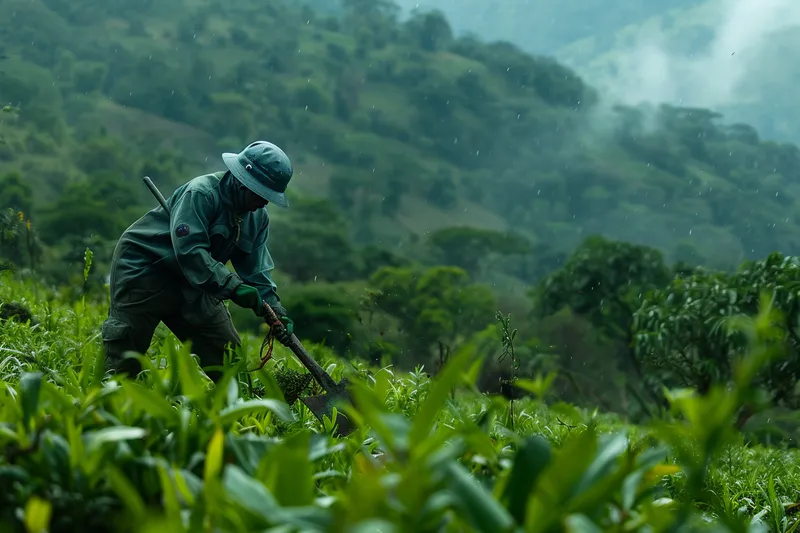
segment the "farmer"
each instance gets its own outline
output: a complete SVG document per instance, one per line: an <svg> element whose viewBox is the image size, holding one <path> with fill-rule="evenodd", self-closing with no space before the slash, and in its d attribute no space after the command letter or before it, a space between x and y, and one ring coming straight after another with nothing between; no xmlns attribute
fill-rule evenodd
<svg viewBox="0 0 800 533"><path fill-rule="evenodd" d="M125 357L127 351L146 353L157 325L162 322L182 341L191 340L192 352L198 356L201 366L221 366L227 343L239 346L241 339L222 300L230 300L240 307L252 309L257 316L265 316L262 300L270 305L286 327L276 327L275 338L285 346L290 340L291 325L270 275L274 265L267 247L269 217L266 207L269 202L285 208L289 206L284 193L293 174L292 164L286 154L272 142L256 141L237 154L221 154L227 170L197 177L181 186L166 200L170 214L160 206L150 210L123 232L113 252L110 277L110 305L108 317L101 329L108 368L135 377L142 369L138 359ZM208 376L216 383L223 372L206 370ZM225 267L229 259L236 273Z"/></svg>

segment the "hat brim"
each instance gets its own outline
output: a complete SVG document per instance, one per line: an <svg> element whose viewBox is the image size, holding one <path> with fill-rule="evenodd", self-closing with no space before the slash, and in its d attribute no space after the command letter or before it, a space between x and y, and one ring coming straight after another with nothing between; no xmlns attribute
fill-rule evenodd
<svg viewBox="0 0 800 533"><path fill-rule="evenodd" d="M278 192L271 189L258 181L246 171L246 170L238 161L238 154L230 153L223 153L222 158L226 166L237 179L247 188L262 198L281 207L285 208L289 206L285 193Z"/></svg>

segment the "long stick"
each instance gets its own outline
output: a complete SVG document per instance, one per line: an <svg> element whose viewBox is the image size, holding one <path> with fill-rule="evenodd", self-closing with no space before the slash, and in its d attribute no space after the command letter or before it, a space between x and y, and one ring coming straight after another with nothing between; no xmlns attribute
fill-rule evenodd
<svg viewBox="0 0 800 533"><path fill-rule="evenodd" d="M146 176L142 178L144 182L158 201L167 214L170 215L170 211L165 199L158 189L149 177Z"/></svg>

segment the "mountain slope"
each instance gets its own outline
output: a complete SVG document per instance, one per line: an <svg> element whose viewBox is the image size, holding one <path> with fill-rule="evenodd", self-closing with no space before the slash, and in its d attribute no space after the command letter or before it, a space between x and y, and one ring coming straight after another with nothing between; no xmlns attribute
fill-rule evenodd
<svg viewBox="0 0 800 533"><path fill-rule="evenodd" d="M789 0L754 2L750 0L672 0L664 2L609 0L581 2L576 0L532 2L515 0L505 2L477 0L399 0L407 13L416 9L442 9L458 32L470 31L485 39L511 41L531 53L553 55L601 89L605 97L626 104L635 104L644 101L654 104L664 103L712 108L732 121L750 123L763 137L800 143L800 118L792 99L799 72L791 58L800 57L800 42L796 37L800 22L800 4Z"/></svg>
<svg viewBox="0 0 800 533"><path fill-rule="evenodd" d="M355 241L399 248L403 255L424 253L421 243L434 230L460 224L498 230L513 228L547 250L567 252L589 232L657 246L671 257L731 267L745 257L795 247L800 221L782 214L797 204L794 177L800 169L797 147L761 142L748 127L724 128L706 111L667 108L651 113L605 107L602 93L550 57L532 57L507 44L487 44L468 38L454 39L448 21L436 15L421 15L401 24L392 19L392 5L368 2L338 18L283 4L243 1L231 6L218 0L114 2L90 0L8 0L0 6L0 21L11 60L0 66L0 99L21 105L18 123L2 125L8 137L1 170L20 170L35 183L36 212L61 195L65 184L83 176L132 186L108 203L154 205L137 179L146 172L167 192L197 172L221 169L220 152L238 150L255 138L268 138L287 148L298 168L292 191L329 198L348 218ZM280 210L271 210L276 220L287 215Z"/></svg>

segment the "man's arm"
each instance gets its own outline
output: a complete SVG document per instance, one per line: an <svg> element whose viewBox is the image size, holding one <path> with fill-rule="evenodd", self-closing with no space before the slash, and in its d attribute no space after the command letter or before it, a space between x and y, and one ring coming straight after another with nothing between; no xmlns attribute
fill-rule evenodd
<svg viewBox="0 0 800 533"><path fill-rule="evenodd" d="M212 208L211 199L202 192L187 190L172 208L170 224L172 243L177 262L184 275L191 285L206 292L219 299L230 299L242 280L222 263L216 260L210 255L209 214Z"/></svg>
<svg viewBox="0 0 800 533"><path fill-rule="evenodd" d="M271 272L275 267L267 245L269 230L269 223L267 223L254 240L253 250L248 254L241 254L234 257L231 262L237 273L245 283L256 288L264 301L272 307L280 306L280 299L277 292L277 286L271 277Z"/></svg>

